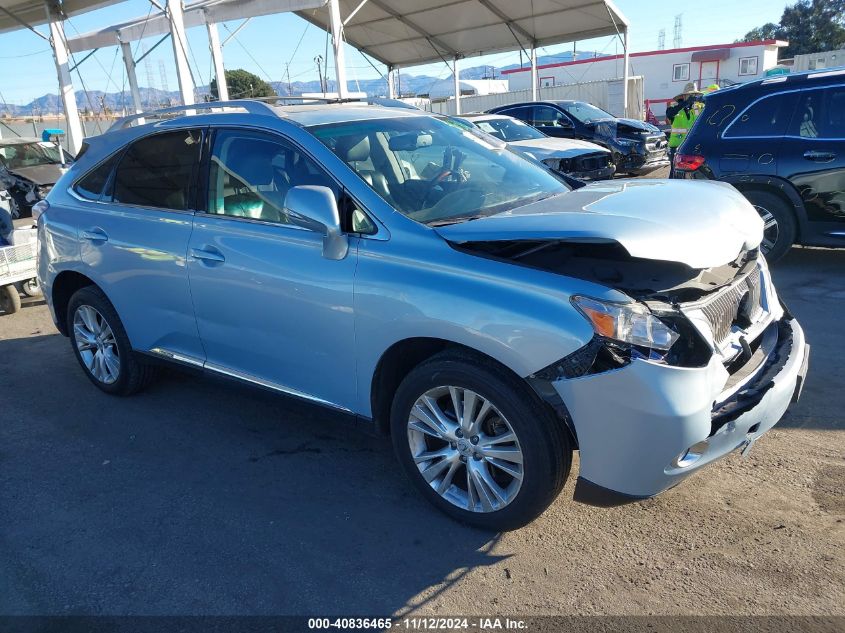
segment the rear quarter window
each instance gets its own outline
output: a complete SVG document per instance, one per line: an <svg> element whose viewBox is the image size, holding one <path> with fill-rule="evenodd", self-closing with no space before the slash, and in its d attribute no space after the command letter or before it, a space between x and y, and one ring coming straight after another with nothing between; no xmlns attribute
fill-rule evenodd
<svg viewBox="0 0 845 633"><path fill-rule="evenodd" d="M74 192L81 197L87 200L95 201L100 200L106 186L113 170L117 159L113 156L98 165L77 181L73 187Z"/></svg>

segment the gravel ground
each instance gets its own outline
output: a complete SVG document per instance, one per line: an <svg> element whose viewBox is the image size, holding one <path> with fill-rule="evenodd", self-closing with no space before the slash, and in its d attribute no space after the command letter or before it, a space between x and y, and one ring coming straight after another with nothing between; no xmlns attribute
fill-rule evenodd
<svg viewBox="0 0 845 633"><path fill-rule="evenodd" d="M494 536L458 525L430 509L403 478L386 441L352 431L346 419L260 391L171 371L145 393L129 399L110 398L92 387L77 367L66 340L56 333L43 302L29 302L18 315L0 316L0 365L3 377L0 450L0 614L487 614L845 614L845 425L842 411L845 404L845 342L840 311L845 294L845 252L796 248L773 272L782 295L802 322L813 348L809 378L801 401L776 428L758 442L747 460L733 454L658 498L614 509L591 508L572 502L572 480L546 515L520 531Z"/></svg>

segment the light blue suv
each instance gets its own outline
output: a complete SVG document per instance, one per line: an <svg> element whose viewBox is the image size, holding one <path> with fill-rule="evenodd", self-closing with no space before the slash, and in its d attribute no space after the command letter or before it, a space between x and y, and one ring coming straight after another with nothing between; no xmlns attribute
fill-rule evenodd
<svg viewBox="0 0 845 633"><path fill-rule="evenodd" d="M802 329L778 299L759 248L763 224L752 207L731 186L706 182L619 180L572 188L543 166L513 153L491 138L420 111L363 104L277 106L245 101L162 111L122 121L106 134L89 139L72 167L37 209L40 241L39 276L54 319L92 383L109 394L130 395L147 385L161 360L199 368L330 407L391 435L400 463L425 496L451 516L487 529L515 529L536 517L556 498L569 474L572 450L581 450L575 497L592 503L613 504L657 494L702 466L741 447L745 449L777 422L800 392L808 357Z"/></svg>

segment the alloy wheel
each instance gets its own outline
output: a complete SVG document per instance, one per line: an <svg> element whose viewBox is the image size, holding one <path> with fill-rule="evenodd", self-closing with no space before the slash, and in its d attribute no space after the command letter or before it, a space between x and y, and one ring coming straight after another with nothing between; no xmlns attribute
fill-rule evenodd
<svg viewBox="0 0 845 633"><path fill-rule="evenodd" d="M779 237L780 229L777 220L773 214L765 208L758 205L754 206L764 223L764 230L763 239L761 243L761 249L764 255L768 254L774 247Z"/></svg>
<svg viewBox="0 0 845 633"><path fill-rule="evenodd" d="M103 316L94 308L88 305L81 305L75 312L73 320L73 337L83 363L92 376L104 384L112 384L120 377L120 358L116 340L113 331Z"/></svg>
<svg viewBox="0 0 845 633"><path fill-rule="evenodd" d="M422 476L441 497L458 507L471 512L494 512L507 506L518 494L523 478L523 454L517 437L511 425L491 401L470 389L454 386L440 386L427 391L418 398L411 410L407 425L408 440L413 460Z"/></svg>

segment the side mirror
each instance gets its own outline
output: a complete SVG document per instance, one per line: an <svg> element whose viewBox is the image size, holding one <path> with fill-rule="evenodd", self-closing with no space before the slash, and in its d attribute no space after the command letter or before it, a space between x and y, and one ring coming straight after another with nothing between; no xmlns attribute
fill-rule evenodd
<svg viewBox="0 0 845 633"><path fill-rule="evenodd" d="M340 217L335 196L330 188L323 186L302 185L292 187L288 192L285 199L285 207L294 214L319 225L324 232L323 245L323 256L328 259L339 260L344 259L348 251L348 237L341 231Z"/></svg>

